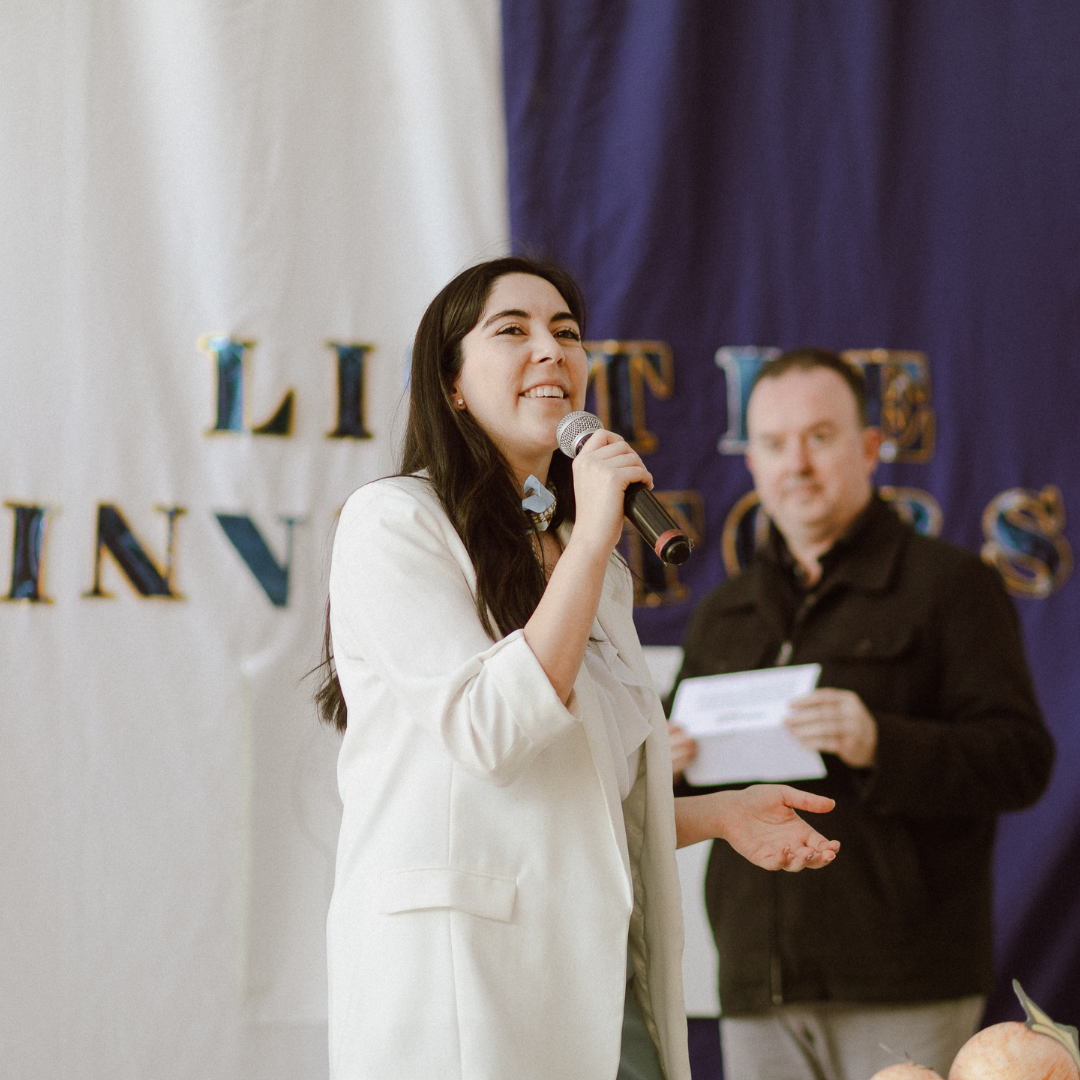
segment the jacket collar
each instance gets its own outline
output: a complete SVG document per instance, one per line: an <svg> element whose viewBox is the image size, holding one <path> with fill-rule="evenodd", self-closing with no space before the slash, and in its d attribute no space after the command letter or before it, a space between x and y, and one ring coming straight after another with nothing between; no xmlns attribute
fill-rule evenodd
<svg viewBox="0 0 1080 1080"><path fill-rule="evenodd" d="M880 592L888 588L911 531L898 517L891 507L875 491L869 503L846 534L823 557L827 566L825 588L829 591L841 585L865 592ZM766 606L764 591L774 574L786 571L782 560L791 558L782 536L774 525L770 525L769 538L746 569L728 582L720 605L722 611L751 606Z"/></svg>

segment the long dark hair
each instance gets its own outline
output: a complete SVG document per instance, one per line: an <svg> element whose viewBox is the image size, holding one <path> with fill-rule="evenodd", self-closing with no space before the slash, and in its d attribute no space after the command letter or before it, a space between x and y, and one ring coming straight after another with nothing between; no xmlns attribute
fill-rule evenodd
<svg viewBox="0 0 1080 1080"><path fill-rule="evenodd" d="M584 334L585 310L580 289L567 272L556 265L524 257L503 257L471 267L449 282L427 307L416 334L412 357L409 411L400 474L407 475L424 470L472 560L477 579L476 606L482 625L494 640L526 625L542 596L547 581L524 521L518 485L508 464L482 427L467 412L453 408L452 389L463 365L462 339L478 324L495 281L509 274L528 274L547 280L559 293ZM334 668L328 606L321 665L322 680L314 696L322 718L342 731L346 727L346 706ZM551 529L575 517L571 460L557 452L552 457L547 485L557 493L557 506Z"/></svg>

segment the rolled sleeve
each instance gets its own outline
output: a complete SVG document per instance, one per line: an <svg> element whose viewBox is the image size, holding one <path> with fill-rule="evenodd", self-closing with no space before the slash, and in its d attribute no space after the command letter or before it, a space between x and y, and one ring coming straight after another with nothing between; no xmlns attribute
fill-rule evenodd
<svg viewBox="0 0 1080 1080"><path fill-rule="evenodd" d="M397 478L369 485L353 495L343 509L335 542L330 584L331 620L335 657L351 721L364 723L367 715L362 687L373 677L387 689L411 721L438 740L453 760L472 773L499 783L510 783L537 753L578 723L558 696L520 629L494 643L484 630L476 610L472 569L464 548L424 480Z"/></svg>
<svg viewBox="0 0 1080 1080"><path fill-rule="evenodd" d="M525 638L523 630L517 630L497 644L484 660L489 678L525 736L537 749L541 749L564 734L578 722L562 702ZM562 723L553 723L553 718Z"/></svg>

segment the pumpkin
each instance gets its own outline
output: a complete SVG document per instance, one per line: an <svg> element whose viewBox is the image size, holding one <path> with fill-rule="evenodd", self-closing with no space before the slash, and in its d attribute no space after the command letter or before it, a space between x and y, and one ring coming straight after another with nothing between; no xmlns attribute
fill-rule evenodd
<svg viewBox="0 0 1080 1080"><path fill-rule="evenodd" d="M996 1024L977 1033L959 1051L949 1072L948 1080L1079 1080L1080 1071L1069 1052L1061 1043L1046 1035L1032 1030L1024 1023L1014 1021Z"/></svg>
<svg viewBox="0 0 1080 1080"><path fill-rule="evenodd" d="M1056 1040L1040 1034L1018 1020L983 1028L962 1045L948 1073L948 1080L1079 1080L1080 1072L1068 1051Z"/></svg>
<svg viewBox="0 0 1080 1080"><path fill-rule="evenodd" d="M1080 1080L1080 1049L1076 1029L1055 1023L1027 997L1015 979L1012 985L1028 1016L1026 1023L1014 1022L999 1023L977 1033L961 1048L950 1069L948 1080Z"/></svg>
<svg viewBox="0 0 1080 1080"><path fill-rule="evenodd" d="M942 1080L939 1074L928 1068L912 1063L903 1063L892 1065L876 1073L870 1080Z"/></svg>

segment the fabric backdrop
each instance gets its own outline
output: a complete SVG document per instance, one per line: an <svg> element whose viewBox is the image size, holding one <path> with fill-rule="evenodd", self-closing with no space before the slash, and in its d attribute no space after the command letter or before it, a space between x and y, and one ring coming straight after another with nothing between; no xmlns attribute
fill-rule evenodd
<svg viewBox="0 0 1080 1080"><path fill-rule="evenodd" d="M753 545L754 512L738 502L752 486L739 448L740 388L769 348L809 345L852 351L866 367L875 413L886 429L893 458L880 472L918 523L995 561L1017 597L1034 676L1060 755L1050 791L1034 809L1003 819L997 857L996 902L1001 989L990 1004L990 1018L1021 1015L1005 981L1017 976L1034 999L1065 1023L1080 1020L1080 893L1067 883L1080 852L1080 660L1079 579L1071 571L1069 514L1080 514L1080 362L1080 14L1068 0L986 0L978 6L946 0L876 0L866 3L675 0L503 0L504 60L512 234L516 246L549 253L577 272L589 303L601 408L644 448L657 484L704 534L675 584L645 564L659 607L641 607L638 623L645 643L678 644L695 600L724 576Z"/></svg>
<svg viewBox="0 0 1080 1080"><path fill-rule="evenodd" d="M333 4L268 0L115 1L25 0L0 5L0 428L3 543L9 556L0 606L0 1074L27 1080L313 1079L326 1074L325 919L339 806L333 773L338 737L317 724L303 673L317 661L334 513L354 487L392 469L406 350L425 303L460 267L506 248L505 148L497 4L382 0ZM292 421L256 434L293 390ZM155 507L178 508L169 574L167 515ZM93 592L100 535L100 589Z"/></svg>

